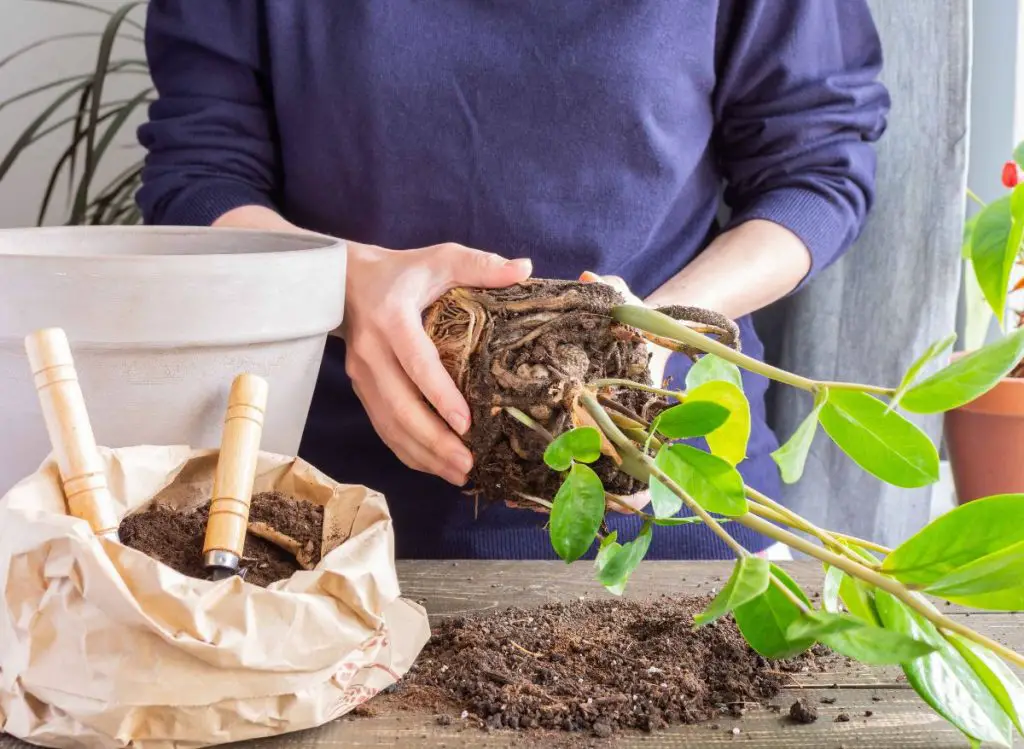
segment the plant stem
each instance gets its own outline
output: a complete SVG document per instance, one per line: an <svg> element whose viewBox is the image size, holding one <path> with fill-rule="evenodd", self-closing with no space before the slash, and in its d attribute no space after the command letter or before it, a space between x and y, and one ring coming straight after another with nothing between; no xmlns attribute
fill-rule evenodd
<svg viewBox="0 0 1024 749"><path fill-rule="evenodd" d="M757 374L811 392L815 392L817 383L811 379L774 367L737 351L732 348L692 330L685 325L658 311L634 305L624 305L612 309L612 317L621 323L635 327L657 336L669 338L698 350L715 355Z"/></svg>
<svg viewBox="0 0 1024 749"><path fill-rule="evenodd" d="M735 519L747 527L801 551L891 594L936 626L960 634L966 638L993 651L1019 666L1024 667L1024 656L966 627L934 610L899 582L875 571L860 563L822 548L749 513Z"/></svg>
<svg viewBox="0 0 1024 749"><path fill-rule="evenodd" d="M553 505L552 503L544 499L530 495L525 494L521 492L517 492L517 495L522 498L547 508L548 510L552 509Z"/></svg>
<svg viewBox="0 0 1024 749"><path fill-rule="evenodd" d="M554 441L554 436L544 427L519 409L508 405L504 410L511 416L525 426L533 430L546 439L548 443Z"/></svg>
<svg viewBox="0 0 1024 749"><path fill-rule="evenodd" d="M679 400L680 401L684 400L685 396L683 392L677 392L651 386L645 385L626 379L612 378L595 380L589 385L596 388L629 388Z"/></svg>
<svg viewBox="0 0 1024 749"><path fill-rule="evenodd" d="M978 205L983 208L987 205L980 197L969 188L966 188L966 192L968 197L972 200Z"/></svg>
<svg viewBox="0 0 1024 749"><path fill-rule="evenodd" d="M817 383L817 387L832 390L843 390L864 392L889 397L895 395L895 389L878 386L854 383L821 381Z"/></svg>
<svg viewBox="0 0 1024 749"><path fill-rule="evenodd" d="M750 500L756 504L751 506L751 511L775 522L779 522L806 533L816 538L837 553L847 556L864 565L877 569L880 565L876 562L870 563L860 557L857 553L841 544L835 535L828 531L820 528L778 503L749 486L745 486L745 490ZM769 517L756 511L758 508L769 510L774 517Z"/></svg>
<svg viewBox="0 0 1024 749"><path fill-rule="evenodd" d="M636 446L615 424L592 395L585 393L581 397L581 403L609 439L621 450L646 464L654 475L671 490L679 496L692 512L703 520L705 524L715 532L738 557L748 556L749 552L726 532L714 518L657 466L654 460L640 452Z"/></svg>

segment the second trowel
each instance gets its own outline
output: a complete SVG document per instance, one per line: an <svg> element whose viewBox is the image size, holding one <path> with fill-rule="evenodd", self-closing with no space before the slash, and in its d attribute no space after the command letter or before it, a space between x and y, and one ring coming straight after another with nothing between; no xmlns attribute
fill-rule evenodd
<svg viewBox="0 0 1024 749"><path fill-rule="evenodd" d="M238 573L243 553L269 388L265 380L253 374L242 374L235 379L230 390L221 444L217 462L203 549L204 563L211 580L222 580Z"/></svg>

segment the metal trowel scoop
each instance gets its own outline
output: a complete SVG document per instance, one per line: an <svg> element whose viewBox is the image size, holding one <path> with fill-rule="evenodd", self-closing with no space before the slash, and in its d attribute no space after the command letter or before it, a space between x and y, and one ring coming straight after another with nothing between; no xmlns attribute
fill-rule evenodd
<svg viewBox="0 0 1024 749"><path fill-rule="evenodd" d="M220 450L216 467L212 496L203 549L204 563L211 580L222 580L238 573L244 547L268 393L268 384L263 378L249 374L241 374L234 380L229 396Z"/></svg>

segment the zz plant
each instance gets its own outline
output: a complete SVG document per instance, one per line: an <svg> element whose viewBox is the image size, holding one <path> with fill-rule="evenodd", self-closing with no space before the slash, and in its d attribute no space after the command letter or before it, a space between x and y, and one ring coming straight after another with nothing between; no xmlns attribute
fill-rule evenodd
<svg viewBox="0 0 1024 749"><path fill-rule="evenodd" d="M983 741L1010 747L1014 730L1023 733L1024 687L1012 669L1024 665L1024 656L941 613L933 599L990 611L1024 610L1024 494L991 497L968 503L940 517L894 549L819 528L745 484L735 465L745 456L751 417L738 372L741 367L813 394L813 408L790 439L773 454L786 483L799 480L812 440L820 427L848 457L873 476L899 487L924 487L938 479L939 457L933 442L901 412L932 414L954 409L988 391L1024 357L1024 331L1019 331L925 376L925 369L955 343L952 337L934 344L913 364L897 387L816 381L763 364L655 310L629 305L614 309L615 320L641 331L648 340L678 351L701 351L682 391L661 390L619 379L587 383L578 397L593 424L575 427L552 439L544 455L547 465L565 477L550 506L549 533L554 550L567 562L579 560L596 542L596 577L610 592L621 594L661 526L704 522L732 549L737 560L729 581L694 623L698 628L731 613L749 646L769 659L789 658L819 643L868 665L899 665L921 698L977 746ZM818 607L779 566L750 554L722 528L727 521L744 525L822 562L825 593ZM620 469L648 483L650 503L640 511L608 495L591 465L603 454L613 454ZM675 403L650 422L604 406L603 391L624 386L652 390ZM608 501L619 511L635 512L644 520L637 536L628 540L600 533ZM679 441L704 436L710 450L701 450ZM511 415L529 427L531 418L514 408ZM693 516L676 516L684 506Z"/></svg>

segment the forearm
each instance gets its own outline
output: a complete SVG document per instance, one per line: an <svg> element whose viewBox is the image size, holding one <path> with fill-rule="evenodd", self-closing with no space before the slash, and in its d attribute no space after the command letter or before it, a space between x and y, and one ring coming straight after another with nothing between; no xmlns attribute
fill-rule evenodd
<svg viewBox="0 0 1024 749"><path fill-rule="evenodd" d="M806 246L795 234L778 224L764 220L751 220L721 234L687 266L649 296L645 301L652 306L684 305L702 307L716 311L734 319L750 314L785 296L797 287L811 269L811 256Z"/></svg>
<svg viewBox="0 0 1024 749"><path fill-rule="evenodd" d="M275 211L260 205L246 205L228 211L215 220L211 226L218 228L239 228L272 231L301 231L301 229L285 219Z"/></svg>

